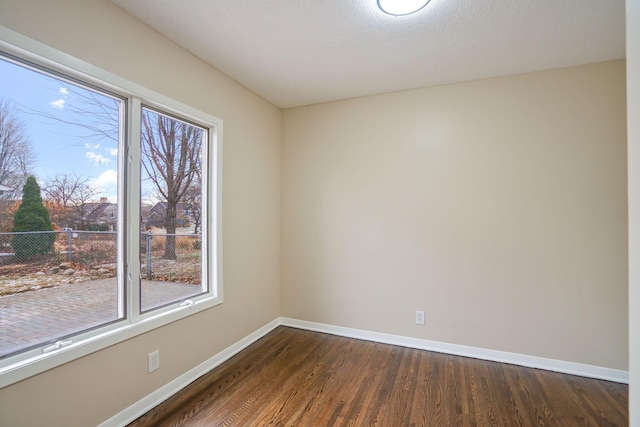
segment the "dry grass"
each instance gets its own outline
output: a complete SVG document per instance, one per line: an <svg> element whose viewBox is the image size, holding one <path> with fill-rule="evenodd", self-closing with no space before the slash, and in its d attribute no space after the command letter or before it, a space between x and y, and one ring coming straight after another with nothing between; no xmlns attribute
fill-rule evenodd
<svg viewBox="0 0 640 427"><path fill-rule="evenodd" d="M67 234L59 234L54 243L54 253L27 260L17 260L12 257L4 259L5 265L0 266L0 296L74 283L98 278L115 277L115 269L117 246L114 234L75 233L69 249ZM152 275L146 279L177 282L197 285L201 283L201 262L200 237L187 234L176 236L176 260L163 260L166 241L163 228L153 228L151 237ZM55 274L49 272L53 268L59 268L60 263L69 264L67 250L72 250L71 266L75 271L74 275ZM142 275L146 273L145 241L141 246ZM107 275L105 276L105 265L109 266Z"/></svg>

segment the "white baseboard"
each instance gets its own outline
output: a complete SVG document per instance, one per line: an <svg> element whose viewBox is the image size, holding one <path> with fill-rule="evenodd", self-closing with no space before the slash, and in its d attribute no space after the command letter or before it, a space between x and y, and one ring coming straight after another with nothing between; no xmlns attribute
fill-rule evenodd
<svg viewBox="0 0 640 427"><path fill-rule="evenodd" d="M615 369L539 357L453 344L382 333L330 325L287 318L280 318L279 323L285 326L359 339L442 353L510 364L592 378L627 384L629 383L629 372Z"/></svg>
<svg viewBox="0 0 640 427"><path fill-rule="evenodd" d="M253 343L267 334L280 325L280 320L276 319L247 336L189 371L148 395L134 404L102 423L99 427L113 427L126 425L136 419L161 403L197 379L210 371L235 355Z"/></svg>
<svg viewBox="0 0 640 427"><path fill-rule="evenodd" d="M235 355L280 325L352 338L425 350L448 354L504 363L610 381L625 384L629 384L629 373L626 371L552 359L440 342L350 328L280 317L276 319L160 388L104 422L99 427L113 427L126 425L147 412L185 387Z"/></svg>

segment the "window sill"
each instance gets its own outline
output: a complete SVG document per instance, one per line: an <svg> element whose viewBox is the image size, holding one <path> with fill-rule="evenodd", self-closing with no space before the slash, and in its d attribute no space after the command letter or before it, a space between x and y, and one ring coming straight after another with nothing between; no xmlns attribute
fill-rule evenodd
<svg viewBox="0 0 640 427"><path fill-rule="evenodd" d="M222 297L205 297L200 299L194 299L193 304L181 306L174 306L165 311L140 319L135 323L130 323L126 320L103 328L99 331L94 331L90 337L79 339L71 344L49 352L36 354L28 358L23 357L18 361L11 363L11 358L7 360L8 364L0 368L0 389L61 365L119 343L126 340L213 307L222 303Z"/></svg>

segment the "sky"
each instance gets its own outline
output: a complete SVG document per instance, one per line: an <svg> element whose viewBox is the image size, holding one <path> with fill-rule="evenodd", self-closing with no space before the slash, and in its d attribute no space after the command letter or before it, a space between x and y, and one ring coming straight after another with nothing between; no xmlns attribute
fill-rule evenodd
<svg viewBox="0 0 640 427"><path fill-rule="evenodd" d="M117 136L111 138L97 135L78 125L64 123L59 120L75 122L82 120L89 125L99 127L113 136L115 122L110 119L108 124L102 123L92 114L73 115L73 109L95 111L96 106L86 101L87 94L94 93L72 83L40 73L4 60L0 58L0 99L11 104L15 116L23 123L26 136L30 142L34 160L32 172L41 187L58 174L76 174L90 179L90 183L99 191L95 198L106 197L112 202L116 202L117 176ZM117 117L116 103L110 98L99 94L99 98L109 107L108 113ZM98 117L106 118L110 116L102 114Z"/></svg>

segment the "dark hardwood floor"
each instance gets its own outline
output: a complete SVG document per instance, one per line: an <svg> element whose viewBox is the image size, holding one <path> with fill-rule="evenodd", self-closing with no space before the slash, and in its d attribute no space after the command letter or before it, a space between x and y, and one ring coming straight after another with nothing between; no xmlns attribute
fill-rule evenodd
<svg viewBox="0 0 640 427"><path fill-rule="evenodd" d="M626 385L504 364L346 338L284 327L280 327L135 421L129 426L381 426L385 427L414 426L628 426L628 389Z"/></svg>

